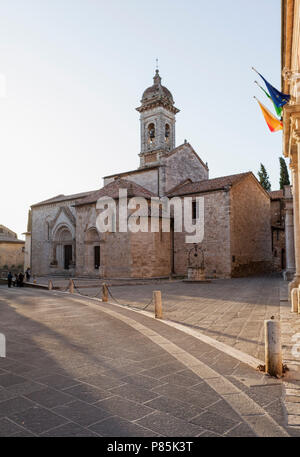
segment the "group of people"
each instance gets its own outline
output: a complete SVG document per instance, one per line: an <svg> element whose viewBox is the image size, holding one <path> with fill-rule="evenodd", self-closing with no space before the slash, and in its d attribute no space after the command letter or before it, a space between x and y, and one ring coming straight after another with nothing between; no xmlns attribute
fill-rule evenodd
<svg viewBox="0 0 300 457"><path fill-rule="evenodd" d="M8 282L8 285L9 289L12 285L15 287L23 287L24 283L24 277L26 277L26 281L29 282L30 280L31 275L30 268L27 268L26 272L25 270L25 276L22 271L18 274L12 275L11 271L8 272L7 278Z"/></svg>

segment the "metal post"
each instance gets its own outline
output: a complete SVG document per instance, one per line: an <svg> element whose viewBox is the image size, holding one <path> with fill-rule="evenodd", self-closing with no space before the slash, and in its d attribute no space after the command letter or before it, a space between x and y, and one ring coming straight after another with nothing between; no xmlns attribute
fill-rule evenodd
<svg viewBox="0 0 300 457"><path fill-rule="evenodd" d="M265 357L266 373L272 376L281 377L282 375L282 363L281 340L281 335L280 322L273 320L264 320L265 334Z"/></svg>
<svg viewBox="0 0 300 457"><path fill-rule="evenodd" d="M70 279L69 282L69 293L73 294L74 292L74 283L73 279Z"/></svg>
<svg viewBox="0 0 300 457"><path fill-rule="evenodd" d="M164 318L163 317L162 308L162 304L161 291L153 291L153 299L155 311L155 318L160 319Z"/></svg>
<svg viewBox="0 0 300 457"><path fill-rule="evenodd" d="M106 284L104 283L103 282L102 289L102 301L104 302L108 302L108 289Z"/></svg>
<svg viewBox="0 0 300 457"><path fill-rule="evenodd" d="M298 312L298 288L293 288L291 292L291 312Z"/></svg>
<svg viewBox="0 0 300 457"><path fill-rule="evenodd" d="M52 290L53 289L53 285L52 280L49 280L48 283L48 290Z"/></svg>

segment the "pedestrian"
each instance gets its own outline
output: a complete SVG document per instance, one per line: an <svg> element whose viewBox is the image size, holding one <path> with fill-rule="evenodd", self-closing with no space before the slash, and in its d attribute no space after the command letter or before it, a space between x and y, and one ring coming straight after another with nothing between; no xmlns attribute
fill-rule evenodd
<svg viewBox="0 0 300 457"><path fill-rule="evenodd" d="M26 270L25 274L26 276L26 281L28 282L30 281L31 273L29 266Z"/></svg>
<svg viewBox="0 0 300 457"><path fill-rule="evenodd" d="M8 287L10 288L12 283L12 279L13 277L11 272L10 270L7 276L8 283Z"/></svg>
<svg viewBox="0 0 300 457"><path fill-rule="evenodd" d="M23 287L24 275L21 271L18 276L18 283L19 287Z"/></svg>
<svg viewBox="0 0 300 457"><path fill-rule="evenodd" d="M13 281L13 286L16 287L18 286L18 277L16 273L15 274Z"/></svg>

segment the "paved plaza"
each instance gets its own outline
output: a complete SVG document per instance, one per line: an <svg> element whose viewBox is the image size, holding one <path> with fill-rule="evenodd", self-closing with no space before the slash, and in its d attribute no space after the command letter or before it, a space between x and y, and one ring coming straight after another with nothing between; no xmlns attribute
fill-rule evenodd
<svg viewBox="0 0 300 457"><path fill-rule="evenodd" d="M283 402L284 386L280 380L269 377L192 336L145 315L126 308L74 295L28 288L16 289L0 286L0 332L5 334L7 341L7 357L0 359L0 436L212 436L283 436L300 434L297 427L289 427ZM229 305L230 294L217 284L209 285L219 288L219 308L227 301L227 311L239 320L237 302L243 308L240 312L245 314L251 298L240 291L240 283L245 280L232 281L232 299ZM261 314L275 311L279 306L272 302L278 291L275 291L267 303L257 300L253 305L253 322ZM204 289L200 315L205 309L217 308L208 289ZM124 290L134 297L134 286L114 287L113 292L124 298ZM197 290L186 300L186 309L196 306ZM175 286L173 299L181 293L183 297L182 282L163 287ZM152 286L145 285L144 302L150 298ZM273 290L277 280L271 278L268 287ZM266 286L263 280L258 279L263 293ZM227 328L232 328L227 320ZM222 317L226 314L222 308Z"/></svg>
<svg viewBox="0 0 300 457"><path fill-rule="evenodd" d="M112 295L108 299L123 304L127 304L142 309L147 306L146 310L153 313L154 309L153 304L148 305L151 300L153 290L161 290L162 294L164 318L187 325L217 340L259 359L264 361L264 320L273 317L279 320L280 312L280 287L283 282L280 276L276 275L255 277L239 278L228 280L214 280L210 283L190 283L182 281L147 281L128 282L122 286L122 282L106 280L108 284L112 284L109 289ZM75 282L75 293L80 293L84 295L94 296L99 292L103 280L85 280L78 278ZM53 278L53 284L64 289L68 286L68 282L57 278ZM37 281L46 284L47 280L42 278Z"/></svg>

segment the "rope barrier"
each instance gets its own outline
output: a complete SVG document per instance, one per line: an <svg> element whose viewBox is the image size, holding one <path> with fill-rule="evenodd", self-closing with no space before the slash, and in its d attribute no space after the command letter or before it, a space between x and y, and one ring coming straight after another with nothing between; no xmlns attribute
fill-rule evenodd
<svg viewBox="0 0 300 457"><path fill-rule="evenodd" d="M146 306L142 308L137 307L132 305L121 303L113 296L109 286L107 286L108 292L113 301L114 301L121 306L125 306L131 308L133 308L139 310L144 310L153 302L153 298L152 297L148 304L146 304Z"/></svg>
<svg viewBox="0 0 300 457"><path fill-rule="evenodd" d="M89 294L84 294L81 292L80 291L73 280L74 287L75 289L79 294L79 295L91 298L97 298L100 292L102 292L102 288L100 288L96 295L92 296L88 295Z"/></svg>
<svg viewBox="0 0 300 457"><path fill-rule="evenodd" d="M152 303L153 305L153 295L150 301L143 307L142 308L124 303L122 303L114 297L109 286L106 284L108 292L108 293L113 301L119 305L139 310L144 310L148 308ZM78 293L80 295L89 298L97 298L102 291L102 285L101 287L97 293L93 296L86 294L82 293L75 283L73 279L74 288ZM61 289L62 292L65 292L69 290L69 284L65 289Z"/></svg>

